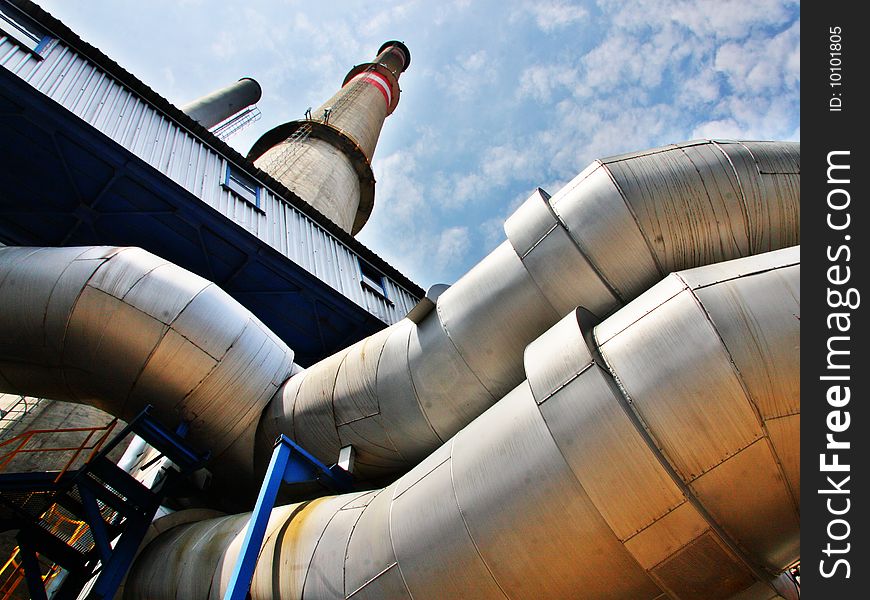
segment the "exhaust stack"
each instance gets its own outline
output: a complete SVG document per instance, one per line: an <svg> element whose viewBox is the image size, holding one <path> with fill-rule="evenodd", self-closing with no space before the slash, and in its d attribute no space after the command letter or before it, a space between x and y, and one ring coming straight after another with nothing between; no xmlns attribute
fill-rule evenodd
<svg viewBox="0 0 870 600"><path fill-rule="evenodd" d="M354 66L347 75L340 90L316 109L307 111L304 119L284 123L263 135L254 145L247 156L255 165L279 181L350 234L356 235L366 223L373 209L375 181L370 164L384 120L396 109L400 94L398 79L410 63L410 52L402 42L390 41L382 45L374 61Z"/></svg>
<svg viewBox="0 0 870 600"><path fill-rule="evenodd" d="M258 82L251 78L245 77L232 84L184 105L181 110L205 127L209 129L258 102L262 95L262 89Z"/></svg>

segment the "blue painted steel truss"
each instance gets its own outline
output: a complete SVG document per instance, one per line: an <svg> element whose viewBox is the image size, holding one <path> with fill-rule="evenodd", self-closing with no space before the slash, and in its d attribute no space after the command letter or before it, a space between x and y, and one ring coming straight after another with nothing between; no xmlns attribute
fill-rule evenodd
<svg viewBox="0 0 870 600"><path fill-rule="evenodd" d="M218 212L172 180L5 69L0 69L0 241L7 245L48 246L114 245L138 246L214 282L251 311L294 350L296 363L306 367L385 327L385 323L233 221Z"/></svg>

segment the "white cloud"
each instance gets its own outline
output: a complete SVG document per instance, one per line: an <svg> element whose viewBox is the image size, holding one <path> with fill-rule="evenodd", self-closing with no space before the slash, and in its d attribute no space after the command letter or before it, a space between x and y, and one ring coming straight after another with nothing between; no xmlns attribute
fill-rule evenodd
<svg viewBox="0 0 870 600"><path fill-rule="evenodd" d="M498 193L515 182L529 180L537 176L545 167L541 146L532 141L520 140L515 143L493 146L481 150L482 155L474 171L461 173L454 176L452 193L445 198L444 206L449 209L457 209L471 202L479 202Z"/></svg>
<svg viewBox="0 0 870 600"><path fill-rule="evenodd" d="M554 0L542 1L525 2L521 11L531 14L537 26L543 31L548 33L568 26L588 18L588 9L575 3L562 0Z"/></svg>
<svg viewBox="0 0 870 600"><path fill-rule="evenodd" d="M551 103L559 90L573 90L555 104L556 125L538 133L536 143L547 158L543 176L558 179L569 178L594 158L697 137L746 137L767 138L794 135L799 109L799 20L773 36L769 29L786 23L791 3L772 0L751 3L693 3L658 0L637 0L618 4L600 3L603 17L600 42L577 59L568 58L553 66L532 65L521 73L517 96Z"/></svg>
<svg viewBox="0 0 870 600"><path fill-rule="evenodd" d="M372 9L367 15L367 17L361 24L367 34L372 35L391 35L391 30L395 28L397 23L400 23L408 19L412 14L415 8L420 3L416 0L413 0L393 5L385 4Z"/></svg>
<svg viewBox="0 0 870 600"><path fill-rule="evenodd" d="M569 90L574 89L578 84L578 70L566 65L550 65L534 64L522 70L517 94L519 98L531 98L542 104L550 102L555 91L560 89Z"/></svg>
<svg viewBox="0 0 870 600"><path fill-rule="evenodd" d="M718 49L715 60L715 68L725 74L736 93L748 93L759 94L772 90L795 85L800 82L800 40L799 23L771 38L753 38L744 43L729 42Z"/></svg>
<svg viewBox="0 0 870 600"><path fill-rule="evenodd" d="M444 206L451 209L463 206L467 202L478 196L485 190L489 183L481 174L477 172L461 174L456 178L452 193L444 199Z"/></svg>
<svg viewBox="0 0 870 600"><path fill-rule="evenodd" d="M681 98L687 106L694 107L714 102L721 96L721 87L718 78L717 72L712 69L706 68L683 80Z"/></svg>
<svg viewBox="0 0 870 600"><path fill-rule="evenodd" d="M221 31L216 34L214 41L210 45L210 49L215 56L221 59L226 59L235 55L239 51L237 46L238 38L234 31Z"/></svg>
<svg viewBox="0 0 870 600"><path fill-rule="evenodd" d="M378 208L389 213L391 219L406 224L412 222L424 205L424 192L421 186L416 160L410 152L396 152L379 161L377 165L378 171L390 174L378 183L377 192Z"/></svg>
<svg viewBox="0 0 870 600"><path fill-rule="evenodd" d="M742 38L755 29L769 25L780 25L786 22L789 17L788 7L798 5L798 0L700 0L696 1L673 3L668 15L675 21L687 27L698 36L712 36L718 38Z"/></svg>
<svg viewBox="0 0 870 600"><path fill-rule="evenodd" d="M441 64L429 74L445 94L452 96L457 100L464 103L474 100L479 100L482 92L495 82L495 72L491 69L487 52L482 49L467 55L457 55L452 62Z"/></svg>
<svg viewBox="0 0 870 600"><path fill-rule="evenodd" d="M467 227L463 226L455 226L444 230L440 233L434 258L436 268L443 271L463 262L467 259L466 255L471 245L469 231Z"/></svg>
<svg viewBox="0 0 870 600"><path fill-rule="evenodd" d="M610 0L598 0L598 7L610 15L616 27L632 31L640 31L669 22L676 23L698 38L719 39L739 39L747 36L751 31L765 26L782 25L790 18L790 9L798 5L798 0L630 0L616 4Z"/></svg>
<svg viewBox="0 0 870 600"><path fill-rule="evenodd" d="M747 139L746 130L738 124L736 120L732 118L722 119L709 121L699 124L693 131L691 137L698 139L706 138L719 139Z"/></svg>

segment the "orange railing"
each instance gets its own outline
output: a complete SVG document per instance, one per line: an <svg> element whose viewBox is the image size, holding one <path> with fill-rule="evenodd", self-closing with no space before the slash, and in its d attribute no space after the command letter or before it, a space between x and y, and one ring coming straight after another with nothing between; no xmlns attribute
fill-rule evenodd
<svg viewBox="0 0 870 600"><path fill-rule="evenodd" d="M0 471L4 470L16 456L35 453L62 452L72 452L72 455L55 478L55 482L59 481L83 452L90 452L85 462L89 461L95 456L107 439L117 423L117 417L105 426L58 429L37 429L24 432L0 443L0 452L11 447L5 454L0 454ZM86 433L84 440L77 446L50 446L34 448L27 448L28 444L36 437L61 434L74 434L77 433Z"/></svg>
<svg viewBox="0 0 870 600"><path fill-rule="evenodd" d="M85 462L90 461L99 451L110 435L117 423L117 418L103 426L91 427L29 430L0 443L0 471L5 470L17 456L39 453L69 453L71 454L53 481L57 483L83 453L88 453ZM68 544L73 545L88 532L88 525L83 521L71 519L60 512L57 504L53 504L40 518L49 525L50 532L56 533L62 530L69 539ZM20 557L20 549L15 547L9 558L0 568L0 600L10 599L24 580L24 572ZM44 439L49 436L57 437L65 434L82 434L83 438L78 445L48 442L49 446L29 447L35 439ZM46 571L41 577L46 584L60 572L60 567L51 563L43 563L43 567Z"/></svg>

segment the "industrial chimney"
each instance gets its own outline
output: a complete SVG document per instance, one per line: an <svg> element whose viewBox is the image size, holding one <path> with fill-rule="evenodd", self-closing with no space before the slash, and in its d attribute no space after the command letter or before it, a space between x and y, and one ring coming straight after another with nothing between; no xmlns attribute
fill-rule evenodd
<svg viewBox="0 0 870 600"><path fill-rule="evenodd" d="M401 41L389 41L382 45L374 61L355 66L347 75L340 90L316 109L307 111L304 119L284 123L263 135L254 145L248 155L255 165L275 178L346 231L354 235L362 229L373 210L375 182L370 164L384 120L397 106L400 94L398 79L410 63L410 52Z"/></svg>

